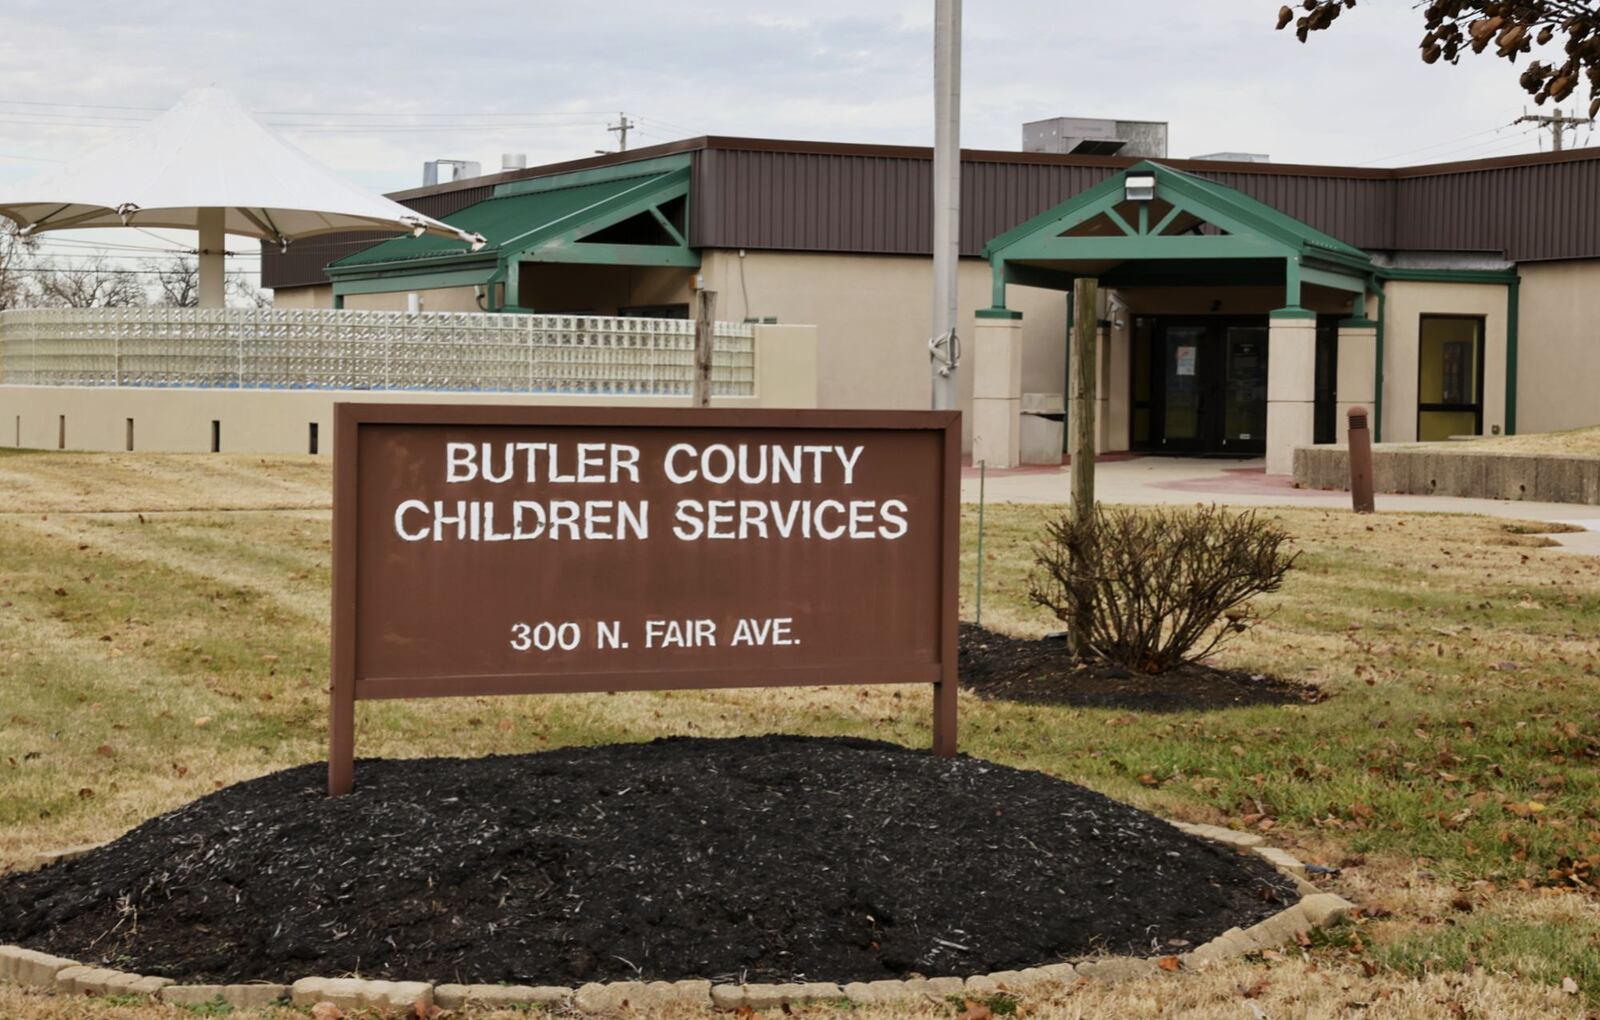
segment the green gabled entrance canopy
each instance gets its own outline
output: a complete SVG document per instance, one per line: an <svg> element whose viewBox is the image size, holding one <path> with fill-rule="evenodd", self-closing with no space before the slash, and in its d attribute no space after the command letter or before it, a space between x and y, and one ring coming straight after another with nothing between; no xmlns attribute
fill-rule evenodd
<svg viewBox="0 0 1600 1020"><path fill-rule="evenodd" d="M1233 189L1152 161L1141 162L991 240L983 251L993 270L993 315L1006 315L1005 286L1008 282L1068 291L1077 277L1094 277L1108 287L1264 284L1282 284L1286 304L1279 314L1313 314L1300 308L1300 285L1311 283L1349 292L1359 300L1373 283L1376 271L1368 254ZM1127 198L1127 178L1154 176L1154 197L1140 201Z"/></svg>
<svg viewBox="0 0 1600 1020"><path fill-rule="evenodd" d="M493 196L442 218L445 222L484 236L487 243L476 253L463 244L430 235L390 239L336 261L327 267L336 296L505 283L503 308L517 308L517 266L525 261L698 268L701 258L686 242L690 168L686 157L667 157L596 170L508 183L497 187Z"/></svg>

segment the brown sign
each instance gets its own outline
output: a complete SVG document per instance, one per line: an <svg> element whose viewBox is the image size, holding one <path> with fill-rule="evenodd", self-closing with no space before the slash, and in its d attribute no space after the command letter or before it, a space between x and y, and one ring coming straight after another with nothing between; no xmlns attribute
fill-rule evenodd
<svg viewBox="0 0 1600 1020"><path fill-rule="evenodd" d="M833 684L930 683L935 686L934 747L941 755L955 752L960 415L954 412L871 412L414 405L336 404L330 793L349 792L353 781L354 702L358 699Z"/></svg>

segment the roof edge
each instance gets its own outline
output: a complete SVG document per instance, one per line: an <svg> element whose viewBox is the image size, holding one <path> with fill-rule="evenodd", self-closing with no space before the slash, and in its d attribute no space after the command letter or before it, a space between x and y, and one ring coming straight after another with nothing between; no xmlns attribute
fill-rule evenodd
<svg viewBox="0 0 1600 1020"><path fill-rule="evenodd" d="M716 150L932 160L931 147L867 143L835 142L705 135L631 150L542 165L443 184L387 193L387 197L399 202L471 188L492 187L513 182L653 159L672 154ZM1175 169L1210 173L1229 172L1265 175L1336 177L1371 180L1393 180L1538 165L1600 160L1600 146L1551 152L1529 153L1471 160L1386 168L1287 163L1244 163L1229 161L1164 158L1158 161ZM1071 155L963 148L962 161L972 163L1000 163L1124 169L1145 161L1145 157Z"/></svg>

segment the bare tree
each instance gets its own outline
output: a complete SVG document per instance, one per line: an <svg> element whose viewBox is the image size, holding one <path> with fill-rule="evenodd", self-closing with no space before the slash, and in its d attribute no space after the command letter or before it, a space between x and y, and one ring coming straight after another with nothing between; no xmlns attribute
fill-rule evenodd
<svg viewBox="0 0 1600 1020"><path fill-rule="evenodd" d="M33 253L37 244L32 238L20 235L15 224L8 219L0 218L0 310L16 307L26 302L30 281L27 271L17 260L21 257Z"/></svg>
<svg viewBox="0 0 1600 1020"><path fill-rule="evenodd" d="M150 261L145 263L145 268L156 280L156 304L162 307L188 308L198 306L199 273L197 260L181 255L176 255L165 261Z"/></svg>
<svg viewBox="0 0 1600 1020"><path fill-rule="evenodd" d="M36 284L40 305L75 308L130 307L146 304L147 297L135 272L106 267L105 259L98 258L37 272Z"/></svg>
<svg viewBox="0 0 1600 1020"><path fill-rule="evenodd" d="M1521 74L1520 83L1538 105L1550 100L1563 103L1586 79L1590 98L1589 119L1600 115L1600 3L1595 0L1426 0L1415 4L1424 8L1425 33L1420 42L1421 58L1430 65L1442 59L1455 64L1466 49L1479 54L1493 46L1496 56L1515 62L1519 55L1560 40L1563 52L1548 62L1534 59ZM1281 31L1292 23L1301 42L1306 42L1311 32L1328 29L1346 8L1354 8L1357 0L1302 0L1299 6L1305 13L1297 17L1293 7L1281 7L1277 26Z"/></svg>
<svg viewBox="0 0 1600 1020"><path fill-rule="evenodd" d="M234 275L227 278L226 286L229 302L233 306L259 310L272 307L272 296L270 291L262 289L253 284L246 275Z"/></svg>

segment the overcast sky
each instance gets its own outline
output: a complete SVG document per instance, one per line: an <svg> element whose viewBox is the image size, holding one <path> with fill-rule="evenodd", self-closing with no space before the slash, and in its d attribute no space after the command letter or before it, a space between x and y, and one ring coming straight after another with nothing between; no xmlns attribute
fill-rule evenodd
<svg viewBox="0 0 1600 1020"><path fill-rule="evenodd" d="M277 0L267 3L124 0L119 3L5 0L0 18L0 186L44 169L172 104L187 87L225 86L310 153L359 182L382 191L416 186L427 158L464 158L497 170L501 152L526 152L531 164L584 156L618 143L605 129L621 111L637 122L630 148L702 133L928 145L932 136L932 0L742 0L473 3L460 0ZM1279 0L969 0L965 9L962 142L968 147L1018 149L1023 121L1061 115L1167 120L1174 158L1221 150L1269 153L1275 162L1399 165L1535 151L1548 136L1512 123L1526 104L1514 66L1486 55L1429 68L1416 57L1422 17L1412 0L1367 0L1307 46L1273 29Z"/></svg>

